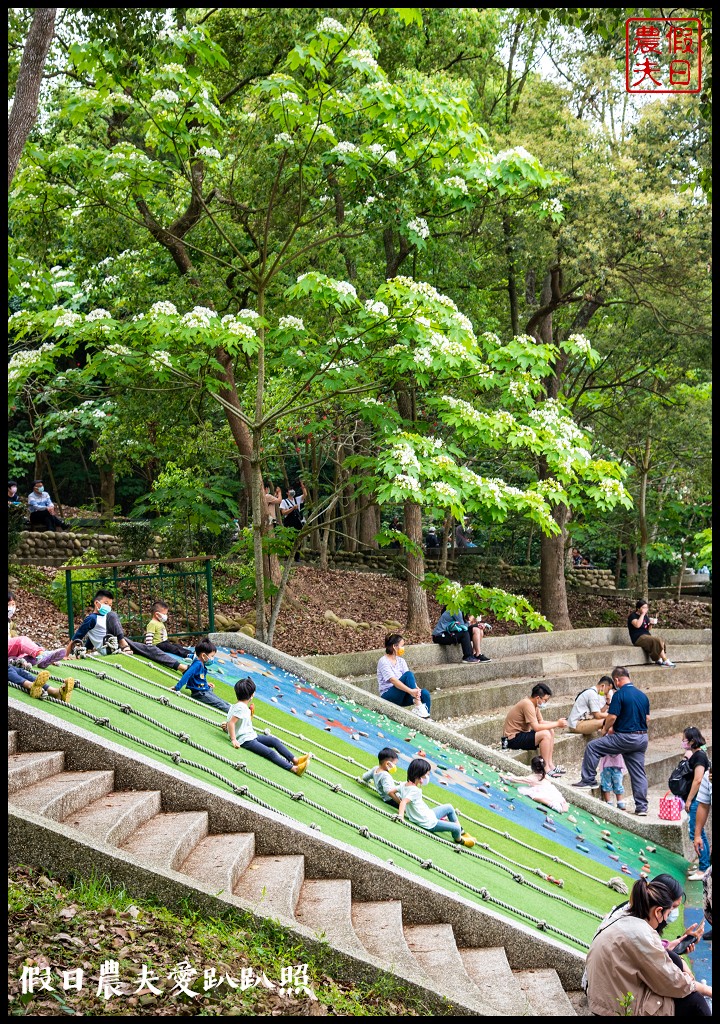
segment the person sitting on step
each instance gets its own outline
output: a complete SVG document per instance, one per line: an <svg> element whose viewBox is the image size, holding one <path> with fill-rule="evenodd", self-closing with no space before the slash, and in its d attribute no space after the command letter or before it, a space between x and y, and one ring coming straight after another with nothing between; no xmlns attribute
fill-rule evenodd
<svg viewBox="0 0 720 1024"><path fill-rule="evenodd" d="M462 612L450 613L444 605L441 615L433 629L431 638L433 643L444 646L460 644L463 656L462 661L467 664L473 664L479 662L480 658L474 655L473 646L468 627Z"/></svg>
<svg viewBox="0 0 720 1024"><path fill-rule="evenodd" d="M420 718L429 718L431 708L431 698L428 690L419 688L413 674L402 656L405 652L404 640L401 634L393 633L385 637L385 655L379 659L377 667L378 693L381 698L401 707L407 707Z"/></svg>
<svg viewBox="0 0 720 1024"><path fill-rule="evenodd" d="M299 776L303 775L312 756L311 752L296 757L278 738L266 734L258 735L252 725L252 718L254 714L254 707L251 702L256 689L254 681L248 676L237 681L234 688L237 702L228 709L227 723L228 731L233 748L248 750Z"/></svg>
<svg viewBox="0 0 720 1024"><path fill-rule="evenodd" d="M454 842L470 848L475 845L476 839L464 831L459 823L456 810L449 804L430 809L423 798L422 788L430 782L431 764L423 758L415 758L410 762L407 772L407 781L400 786L398 793L400 800L398 813L400 820L404 820L406 810L409 822L433 833L450 832Z"/></svg>
<svg viewBox="0 0 720 1024"><path fill-rule="evenodd" d="M628 615L628 627L631 643L643 650L648 658L658 666L671 668L676 666L667 656L665 641L659 637L650 634L652 627L657 624L658 619L649 617L649 603L643 599L636 601L635 612Z"/></svg>
<svg viewBox="0 0 720 1024"><path fill-rule="evenodd" d="M166 653L182 659L192 658L193 654L192 649L169 640L166 625L169 609L168 604L162 600L156 600L152 606L152 616L145 629L145 645L154 646Z"/></svg>
<svg viewBox="0 0 720 1024"><path fill-rule="evenodd" d="M576 697L572 708L567 717L567 729L572 732L584 735L590 735L602 729L603 724L606 717L610 698L615 689L615 685L611 676L605 674L597 683L580 691Z"/></svg>
<svg viewBox="0 0 720 1024"><path fill-rule="evenodd" d="M563 717L555 721L544 721L540 709L547 703L552 695L551 689L545 683L539 683L532 688L530 697L523 699L510 708L505 719L501 744L502 749L521 750L540 750L540 754L544 758L548 776L552 778L565 774L565 767L554 764L553 755L555 738L553 730L566 727L567 721Z"/></svg>

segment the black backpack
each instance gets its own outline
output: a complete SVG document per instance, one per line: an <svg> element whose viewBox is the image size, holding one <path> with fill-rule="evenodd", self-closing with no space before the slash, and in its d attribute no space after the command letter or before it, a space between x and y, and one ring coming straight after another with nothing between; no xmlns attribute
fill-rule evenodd
<svg viewBox="0 0 720 1024"><path fill-rule="evenodd" d="M686 800L690 792L692 785L694 773L694 769L690 764L690 758L683 758L672 772L668 780L668 788L671 793L679 797L683 800Z"/></svg>

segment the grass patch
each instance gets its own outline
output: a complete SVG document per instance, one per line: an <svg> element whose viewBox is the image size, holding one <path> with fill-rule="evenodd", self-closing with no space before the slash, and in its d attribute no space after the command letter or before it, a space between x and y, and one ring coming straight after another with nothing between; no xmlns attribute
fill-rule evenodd
<svg viewBox="0 0 720 1024"><path fill-rule="evenodd" d="M354 985L342 977L342 965L329 948L320 954L309 952L289 933L271 921L258 924L252 916L232 911L221 918L207 918L188 904L172 909L149 900L136 900L123 887L115 887L105 877L59 879L32 867L16 866L9 869L8 911L10 1015L134 1015L155 1016L176 1015L327 1015L360 1016L436 1015L439 1010L409 996L400 981L381 975L374 984ZM117 962L122 994L106 996L98 992L101 966L108 960ZM42 979L50 978L51 992L35 983L35 992L21 993L22 968L39 968ZM84 972L82 989L63 989L63 971L74 973L79 967ZM179 989L177 971L183 960L196 972L185 984L193 995ZM148 984L139 987L144 964L157 995ZM209 979L221 983L205 991L207 971ZM235 988L225 980L227 975L238 983Z"/></svg>

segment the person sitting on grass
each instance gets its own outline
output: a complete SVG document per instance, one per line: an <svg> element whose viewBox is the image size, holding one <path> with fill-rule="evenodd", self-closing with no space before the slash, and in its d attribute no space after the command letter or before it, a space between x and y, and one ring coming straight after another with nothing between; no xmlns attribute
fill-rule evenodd
<svg viewBox="0 0 720 1024"><path fill-rule="evenodd" d="M432 811L424 801L421 789L430 782L431 764L423 758L415 758L410 762L407 772L407 781L400 786L398 791L400 798L398 815L402 822L407 811L408 821L435 834L446 831L451 833L454 842L467 847L474 846L476 839L461 829L455 809L449 804L438 806Z"/></svg>
<svg viewBox="0 0 720 1024"><path fill-rule="evenodd" d="M370 769L360 777L358 781L373 786L385 803L399 805L400 801L397 790L397 785L391 776L397 771L399 753L395 748L385 747L378 752L378 765Z"/></svg>
<svg viewBox="0 0 720 1024"><path fill-rule="evenodd" d="M152 606L152 616L145 629L145 644L171 655L184 659L192 658L193 652L191 648L169 641L166 625L169 608L168 604L162 600L156 600Z"/></svg>
<svg viewBox="0 0 720 1024"><path fill-rule="evenodd" d="M101 589L96 592L93 598L92 610L75 631L65 650L65 656L83 657L87 654L136 654L176 671L185 669L176 658L152 645L137 642L126 638L119 618L112 608L114 596L109 590Z"/></svg>
<svg viewBox="0 0 720 1024"><path fill-rule="evenodd" d="M254 710L251 700L256 690L255 684L249 676L237 681L234 688L237 701L228 711L227 723L229 736L233 747L248 750L299 776L304 773L313 754L307 753L297 757L276 737L264 734L258 735L251 724Z"/></svg>
<svg viewBox="0 0 720 1024"><path fill-rule="evenodd" d="M22 686L34 698L40 698L45 694L68 703L76 681L72 678L66 678L60 688L49 685L50 673L47 671L40 671L36 677L24 669L8 665L8 681Z"/></svg>
<svg viewBox="0 0 720 1024"><path fill-rule="evenodd" d="M206 668L214 663L213 655L217 652L216 646L207 638L202 638L195 646L195 658L191 664L185 671L179 681L171 688L178 692L187 686L193 699L224 712L228 712L230 708L230 703L211 692L215 684L206 678Z"/></svg>
<svg viewBox="0 0 720 1024"><path fill-rule="evenodd" d="M17 635L12 626L12 620L17 610L15 594L9 590L8 595L8 659L20 659L28 665L45 669L66 657L65 648L60 648L49 651L39 645L26 636Z"/></svg>

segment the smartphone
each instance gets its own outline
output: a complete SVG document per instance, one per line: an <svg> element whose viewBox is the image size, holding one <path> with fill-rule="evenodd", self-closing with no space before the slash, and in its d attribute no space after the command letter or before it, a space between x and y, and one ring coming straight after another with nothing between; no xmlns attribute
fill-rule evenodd
<svg viewBox="0 0 720 1024"><path fill-rule="evenodd" d="M687 952L689 946L698 941L698 937L693 935L685 935L673 950L676 954L681 955Z"/></svg>

